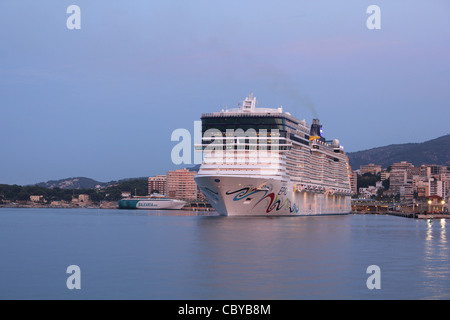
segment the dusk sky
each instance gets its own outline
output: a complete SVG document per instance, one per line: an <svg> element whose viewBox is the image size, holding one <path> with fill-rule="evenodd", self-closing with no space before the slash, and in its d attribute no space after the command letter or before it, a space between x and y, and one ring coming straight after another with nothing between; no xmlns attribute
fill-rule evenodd
<svg viewBox="0 0 450 320"><path fill-rule="evenodd" d="M171 150L177 143L171 141L171 134L177 127L193 131L194 123L203 113L219 111L226 106L234 107L251 92L255 94L259 107L280 107L310 124L316 115L320 118L326 139L339 139L347 153L391 144L426 141L450 133L450 0L413 1L388 0L258 1L167 0L163 1L126 0L2 0L0 7L0 183L25 185L50 180L81 176L106 181L163 174L168 170L192 165L175 166L171 160ZM375 4L381 8L381 29L369 30L366 25L368 7ZM65 24L70 15L66 11L71 4L81 8L81 29L69 30Z"/></svg>

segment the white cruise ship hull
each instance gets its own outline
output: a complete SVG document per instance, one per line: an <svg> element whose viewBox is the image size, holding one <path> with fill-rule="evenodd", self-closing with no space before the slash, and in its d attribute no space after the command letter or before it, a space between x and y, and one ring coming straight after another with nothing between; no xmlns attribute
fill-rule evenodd
<svg viewBox="0 0 450 320"><path fill-rule="evenodd" d="M219 214L230 216L288 216L292 215L297 216L320 215L339 215L351 213L351 206L350 195L331 193L324 190L319 191L311 190L299 190L295 187L293 182L284 182L274 179L265 179L262 177L245 177L239 176L197 175L195 179L200 189L210 202Z"/></svg>
<svg viewBox="0 0 450 320"><path fill-rule="evenodd" d="M256 108L256 99L251 95L243 101L240 108L202 115L202 143L195 147L203 152L203 162L195 179L200 189L219 214L233 216L287 216L348 214L351 210L350 165L339 140L327 141L323 136L323 131L318 118L314 120L309 130L305 120L298 120L288 113L283 113L282 108Z"/></svg>

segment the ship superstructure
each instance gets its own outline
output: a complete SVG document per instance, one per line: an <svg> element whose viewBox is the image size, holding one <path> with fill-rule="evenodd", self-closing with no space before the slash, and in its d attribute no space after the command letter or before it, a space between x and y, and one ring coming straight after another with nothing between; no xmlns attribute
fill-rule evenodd
<svg viewBox="0 0 450 320"><path fill-rule="evenodd" d="M203 151L203 162L195 179L199 187L216 210L222 215L298 215L343 214L350 212L350 198L351 194L348 159L338 140L327 141L323 136L322 127L318 119L314 119L310 127L305 120L299 120L281 108L256 108L256 98L251 95L243 101L239 108L202 115L202 144L195 147Z"/></svg>

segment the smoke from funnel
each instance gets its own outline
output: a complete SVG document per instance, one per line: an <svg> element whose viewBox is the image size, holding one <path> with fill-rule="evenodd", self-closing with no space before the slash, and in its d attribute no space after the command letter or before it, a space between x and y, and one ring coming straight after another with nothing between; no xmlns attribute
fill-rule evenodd
<svg viewBox="0 0 450 320"><path fill-rule="evenodd" d="M292 107L297 111L295 112L301 113L300 108L305 107L311 112L314 118L319 118L316 107L312 101L298 89L298 87L290 80L288 76L279 71L272 68L265 68L265 76L269 76L271 79L271 86L273 90L278 92L284 96L287 96L293 102Z"/></svg>
<svg viewBox="0 0 450 320"><path fill-rule="evenodd" d="M316 107L312 101L305 95L299 90L298 86L290 79L288 75L282 71L272 65L267 65L265 64L258 67L258 71L255 72L255 76L261 78L266 78L270 89L282 95L283 97L282 101L285 101L285 97L288 97L291 101L290 105L295 112L299 114L298 119L302 113L302 108L306 108L310 111L314 118L319 118Z"/></svg>
<svg viewBox="0 0 450 320"><path fill-rule="evenodd" d="M313 102L306 96L300 93L301 92L289 83L283 81L276 84L274 88L281 93L285 95L291 99L294 105L292 105L297 112L302 113L298 109L302 107L306 107L312 114L314 118L319 118L316 108Z"/></svg>

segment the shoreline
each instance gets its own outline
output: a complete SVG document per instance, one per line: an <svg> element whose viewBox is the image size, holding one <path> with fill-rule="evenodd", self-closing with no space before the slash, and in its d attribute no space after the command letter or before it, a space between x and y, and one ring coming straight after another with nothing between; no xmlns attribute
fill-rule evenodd
<svg viewBox="0 0 450 320"><path fill-rule="evenodd" d="M400 217L414 219L450 219L450 214L448 213L426 213L428 214L420 213L413 213L391 212L385 212L387 211L379 212L373 212L375 211L367 212L361 212L353 211L352 214L365 215L386 215Z"/></svg>
<svg viewBox="0 0 450 320"><path fill-rule="evenodd" d="M38 205L16 204L0 204L0 208L27 208L31 209L38 208L49 208L70 209L82 208L87 209L118 209L118 205L112 206L114 205L88 205L84 206L72 205Z"/></svg>
<svg viewBox="0 0 450 320"><path fill-rule="evenodd" d="M17 208L36 209L40 208L57 209L110 209L123 210L119 208L117 202L106 203L97 204L81 205L83 206L77 205L49 205L39 204L41 205L33 204L0 204L0 208ZM178 210L189 211L206 211L211 212L215 211L211 208L199 207L184 207Z"/></svg>
<svg viewBox="0 0 450 320"><path fill-rule="evenodd" d="M60 209L113 209L120 210L116 202L109 202L96 205L93 204L84 206L74 205L63 205L58 206L52 205L20 204L0 204L0 208L24 208L33 209L37 208ZM367 215L384 215L415 219L423 220L424 219L450 219L450 214L428 214L412 213L390 212L359 212L353 211L348 214ZM209 211L211 212L215 210L204 210L208 208L189 207L185 207L180 209L186 211Z"/></svg>

